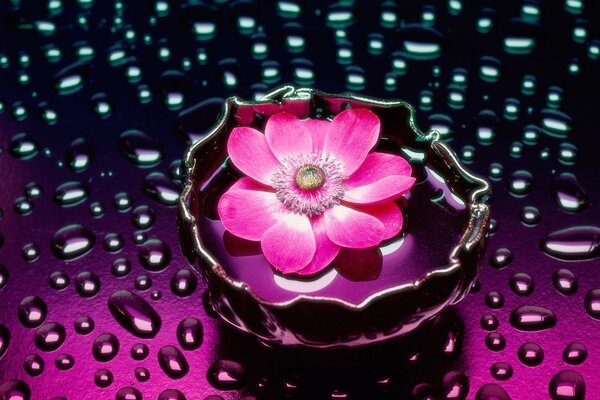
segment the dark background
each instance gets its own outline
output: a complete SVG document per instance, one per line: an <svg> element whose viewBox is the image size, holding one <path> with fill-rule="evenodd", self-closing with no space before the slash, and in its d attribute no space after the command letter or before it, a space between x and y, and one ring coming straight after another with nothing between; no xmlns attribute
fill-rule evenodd
<svg viewBox="0 0 600 400"><path fill-rule="evenodd" d="M67 398L170 399L307 398L482 398L545 399L557 391L558 382L574 389L570 398L600 398L599 298L600 276L598 117L599 1L342 1L336 4L323 1L160 1L0 1L0 398ZM216 321L203 304L204 285L190 270L177 245L174 199L179 188L178 164L188 143L200 137L218 116L221 99L233 94L251 99L287 82L331 92L353 91L379 97L404 99L415 106L420 129L447 127L446 138L473 171L493 179L493 233L476 290L418 337L374 349L329 355L267 350ZM120 327L106 304L118 289L143 298L163 322L150 339ZM585 225L576 238L589 246L574 261L551 257L540 249L540 240L552 231ZM524 305L542 306L556 314L555 327L528 332L510 323L510 312ZM70 260L55 247L60 245L56 232L71 224L70 239L92 249L86 255ZM177 325L186 318L203 329L190 351L177 339ZM552 279L558 269L570 269L578 284L573 293L559 293ZM535 342L545 355L537 367L518 357L520 347ZM153 267L139 261L150 248L163 251L163 264ZM409 50L417 43L440 48L424 58ZM562 354L571 343L588 354L583 361ZM496 66L500 74L494 82L482 78L481 67ZM136 225L135 216L151 213L156 217L151 227ZM131 348L139 342L148 346L148 357L132 357ZM510 250L512 262L493 266L494 256ZM75 327L82 316L94 320L90 332ZM524 207L536 207L538 218L523 221ZM544 126L556 120L570 127L561 133ZM135 155L150 154L157 162L141 166ZM194 28L214 25L215 35L198 35ZM530 42L518 55L505 43ZM527 75L535 77L535 90L522 90ZM519 105L516 117L506 113L506 103ZM493 315L499 323L481 326L485 315ZM492 23L487 33L477 26L488 17ZM264 42L268 54L256 54L252 49ZM502 175L491 173L493 162L502 166ZM511 279L525 282L524 291L509 283ZM452 80L463 68L466 82ZM351 59L340 58L340 50L351 50ZM304 46L289 46L296 38L304 38ZM396 15L394 22L382 22L382 15ZM312 78L300 79L298 71L312 72ZM492 141L477 135L494 131ZM174 353L173 368L163 361ZM126 138L128 129L144 132ZM153 320L149 309L139 317ZM113 350L102 356L102 345ZM514 183L526 182L523 192ZM573 244L573 233L563 243ZM371 46L380 39L382 49ZM253 21L246 29L239 23Z"/></svg>

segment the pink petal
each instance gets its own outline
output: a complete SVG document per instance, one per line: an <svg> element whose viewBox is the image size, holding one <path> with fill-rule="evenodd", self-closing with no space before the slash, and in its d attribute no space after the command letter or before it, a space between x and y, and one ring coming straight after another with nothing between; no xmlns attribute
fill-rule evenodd
<svg viewBox="0 0 600 400"><path fill-rule="evenodd" d="M356 209L367 214L369 214L380 220L384 227L383 237L382 240L385 240L395 236L401 231L403 224L403 216L399 206L394 202L391 201L386 203L375 205L356 206Z"/></svg>
<svg viewBox="0 0 600 400"><path fill-rule="evenodd" d="M227 145L227 150L233 163L241 172L254 179L266 185L272 186L271 178L274 171L282 165L280 163L270 150L265 137L261 132L249 127L237 127L232 130Z"/></svg>
<svg viewBox="0 0 600 400"><path fill-rule="evenodd" d="M276 197L275 193L262 190L259 190L263 187L249 178L245 177L236 182L230 189L221 196L217 208L219 216L226 230L239 237L249 240L260 240L266 231L281 220L284 212L282 204ZM258 189L254 190L250 188Z"/></svg>
<svg viewBox="0 0 600 400"><path fill-rule="evenodd" d="M313 119L306 119L301 121L307 126L312 138L312 151L318 154L321 154L323 149L325 139L328 131L331 125L331 122L325 120Z"/></svg>
<svg viewBox="0 0 600 400"><path fill-rule="evenodd" d="M326 229L323 217L314 217L311 221L316 243L316 249L314 257L306 267L296 272L301 275L311 275L319 272L330 265L340 251L340 247L330 240L326 233Z"/></svg>
<svg viewBox="0 0 600 400"><path fill-rule="evenodd" d="M312 140L311 135L306 125L294 115L282 111L270 117L266 123L265 132L266 139L269 146L274 155L281 161L293 154L304 153L312 153Z"/></svg>
<svg viewBox="0 0 600 400"><path fill-rule="evenodd" d="M348 188L344 195L343 200L351 203L362 204L379 204L393 200L405 194L414 184L416 178L408 176L387 176L375 182L361 186Z"/></svg>
<svg viewBox="0 0 600 400"><path fill-rule="evenodd" d="M288 213L282 220L267 230L263 236L261 246L263 253L269 262L277 269L285 274L295 272L306 267L315 255L316 247L315 237L308 217L303 215Z"/></svg>
<svg viewBox="0 0 600 400"><path fill-rule="evenodd" d="M347 109L334 118L329 129L324 143L323 152L330 154L338 158L343 163L343 171L345 175L349 176L355 172L364 161L368 153L378 140L380 129L380 122L377 116L372 112L367 109Z"/></svg>
<svg viewBox="0 0 600 400"><path fill-rule="evenodd" d="M382 222L373 216L342 205L338 205L326 210L324 214L327 236L335 243L342 247L359 248L364 248L377 245L383 240L385 229Z"/></svg>
<svg viewBox="0 0 600 400"><path fill-rule="evenodd" d="M396 155L378 152L373 152L368 154L365 160L359 168L349 178L344 184L348 187L355 187L369 184L391 175L410 176L412 173L412 169L409 163L403 158Z"/></svg>

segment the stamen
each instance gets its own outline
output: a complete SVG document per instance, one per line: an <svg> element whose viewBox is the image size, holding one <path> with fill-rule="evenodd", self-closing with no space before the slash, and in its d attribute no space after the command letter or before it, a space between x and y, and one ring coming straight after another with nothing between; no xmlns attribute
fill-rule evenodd
<svg viewBox="0 0 600 400"><path fill-rule="evenodd" d="M295 175L295 181L298 186L302 189L307 190L313 190L317 189L323 185L325 176L323 171L318 167L314 165L304 165L298 169Z"/></svg>

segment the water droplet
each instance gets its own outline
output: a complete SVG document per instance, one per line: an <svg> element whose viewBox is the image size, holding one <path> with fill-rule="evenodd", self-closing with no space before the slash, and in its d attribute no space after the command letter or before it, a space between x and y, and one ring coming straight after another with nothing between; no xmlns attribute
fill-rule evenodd
<svg viewBox="0 0 600 400"><path fill-rule="evenodd" d="M38 259L40 252L39 246L34 243L28 243L23 246L21 254L23 259L28 262L32 262Z"/></svg>
<svg viewBox="0 0 600 400"><path fill-rule="evenodd" d="M588 353L587 348L582 344L577 342L573 342L568 345L565 348L562 355L564 361L572 365L578 365L583 363L587 359Z"/></svg>
<svg viewBox="0 0 600 400"><path fill-rule="evenodd" d="M498 132L500 124L497 114L490 110L482 110L477 116L475 120L475 131L476 139L482 144L486 145L492 143Z"/></svg>
<svg viewBox="0 0 600 400"><path fill-rule="evenodd" d="M556 203L562 210L570 212L579 212L584 210L588 205L588 199L586 194L581 187L574 174L565 172L554 178L551 186L554 199Z"/></svg>
<svg viewBox="0 0 600 400"><path fill-rule="evenodd" d="M508 188L511 193L516 197L523 197L527 195L532 191L534 184L534 178L530 172L522 170L520 170L513 173L510 178Z"/></svg>
<svg viewBox="0 0 600 400"><path fill-rule="evenodd" d="M0 359L3 359L2 358L6 352L10 343L10 337L11 339L10 331L2 324L0 324Z"/></svg>
<svg viewBox="0 0 600 400"><path fill-rule="evenodd" d="M183 349L188 350L193 350L198 348L201 346L203 339L203 327L201 321L195 318L186 318L179 323L177 327L177 338L180 345Z"/></svg>
<svg viewBox="0 0 600 400"><path fill-rule="evenodd" d="M41 186L35 182L31 182L26 186L26 190L25 194L28 199L35 199L40 197L43 191Z"/></svg>
<svg viewBox="0 0 600 400"><path fill-rule="evenodd" d="M113 375L111 371L107 369L100 369L95 373L94 377L94 381L97 386L101 388L105 388L110 386L112 384L113 380Z"/></svg>
<svg viewBox="0 0 600 400"><path fill-rule="evenodd" d="M138 367L135 369L135 373L136 379L140 382L145 382L149 380L150 378L150 373L146 368L142 367Z"/></svg>
<svg viewBox="0 0 600 400"><path fill-rule="evenodd" d="M54 82L54 88L60 95L66 95L74 93L80 90L83 86L84 82L84 78L87 74L88 65L82 62L78 62L69 66L68 66L57 73Z"/></svg>
<svg viewBox="0 0 600 400"><path fill-rule="evenodd" d="M540 247L546 254L562 260L588 260L600 257L600 228L595 226L575 226L552 232L544 237L540 242Z"/></svg>
<svg viewBox="0 0 600 400"><path fill-rule="evenodd" d="M49 282L50 287L51 287L56 290L62 290L68 287L70 281L69 276L65 273L60 271L56 271L50 275Z"/></svg>
<svg viewBox="0 0 600 400"><path fill-rule="evenodd" d="M533 279L529 274L525 273L514 273L509 280L509 284L514 293L520 296L528 296L533 292L534 288L534 283Z"/></svg>
<svg viewBox="0 0 600 400"><path fill-rule="evenodd" d="M241 389L245 383L245 371L241 364L230 360L217 360L211 365L207 374L207 378L210 384L217 389L222 390L232 390Z"/></svg>
<svg viewBox="0 0 600 400"><path fill-rule="evenodd" d="M123 387L117 391L115 399L118 400L141 400L144 398L143 397L141 393L138 389L131 387Z"/></svg>
<svg viewBox="0 0 600 400"><path fill-rule="evenodd" d="M486 336L485 341L486 346L489 350L497 352L504 350L506 346L506 341L503 335L497 332L491 332Z"/></svg>
<svg viewBox="0 0 600 400"><path fill-rule="evenodd" d="M139 260L142 266L146 269L153 272L161 271L167 267L171 260L171 251L168 245L159 239L148 239L142 246L139 252Z"/></svg>
<svg viewBox="0 0 600 400"><path fill-rule="evenodd" d="M140 361L145 359L149 354L149 350L148 346L142 343L137 343L132 346L130 353L131 357L135 360L136 360Z"/></svg>
<svg viewBox="0 0 600 400"><path fill-rule="evenodd" d="M568 399L573 400L583 400L586 396L586 384L582 376L578 372L571 370L563 370L554 375L549 384L549 394L553 400L564 400Z"/></svg>
<svg viewBox="0 0 600 400"><path fill-rule="evenodd" d="M160 393L157 400L186 400L186 397L179 390L175 389L167 389Z"/></svg>
<svg viewBox="0 0 600 400"><path fill-rule="evenodd" d="M482 317L480 321L480 324L483 329L489 331L493 331L497 329L499 325L498 319L494 316L490 314L487 314Z"/></svg>
<svg viewBox="0 0 600 400"><path fill-rule="evenodd" d="M460 372L456 371L450 371L443 376L442 383L442 388L441 388L443 399L448 400L452 399L454 400L465 399L469 392L470 387L469 382L467 376Z"/></svg>
<svg viewBox="0 0 600 400"><path fill-rule="evenodd" d="M526 206L522 209L520 217L524 225L529 226L533 226L538 224L541 220L540 212L536 207L530 206Z"/></svg>
<svg viewBox="0 0 600 400"><path fill-rule="evenodd" d="M80 204L85 201L89 193L89 189L81 183L76 181L70 181L62 184L57 187L54 193L53 199L55 203L64 207L68 207L73 206Z"/></svg>
<svg viewBox="0 0 600 400"><path fill-rule="evenodd" d="M524 331L537 331L551 328L555 326L557 321L556 315L550 310L544 307L527 305L519 307L511 312L510 317L510 322L516 329Z"/></svg>
<svg viewBox="0 0 600 400"><path fill-rule="evenodd" d="M95 296L99 291L101 286L100 279L94 273L85 271L78 273L74 281L76 290L78 294L82 297L89 298Z"/></svg>
<svg viewBox="0 0 600 400"><path fill-rule="evenodd" d="M437 58L441 56L442 48L441 42L443 37L440 32L432 28L417 24L407 24L398 31L396 39L402 55L409 59L428 60Z"/></svg>
<svg viewBox="0 0 600 400"><path fill-rule="evenodd" d="M490 265L498 269L502 269L508 266L513 260L513 253L509 249L505 248L499 248L494 252L490 258Z"/></svg>
<svg viewBox="0 0 600 400"><path fill-rule="evenodd" d="M111 114L111 103L108 97L105 93L96 93L90 100L90 105L95 114L101 118L108 118Z"/></svg>
<svg viewBox="0 0 600 400"><path fill-rule="evenodd" d="M67 354L62 354L58 356L57 356L55 360L55 365L57 369L62 370L68 370L72 368L74 366L75 362L74 358L71 355Z"/></svg>
<svg viewBox="0 0 600 400"><path fill-rule="evenodd" d="M38 328L35 334L34 341L36 345L40 350L45 351L53 351L59 348L64 342L66 337L66 333L65 329L61 324L54 322L50 322L44 324Z"/></svg>
<svg viewBox="0 0 600 400"><path fill-rule="evenodd" d="M95 243L95 235L87 228L78 224L72 224L64 227L57 231L53 236L51 243L51 248L54 255L58 258L64 260L72 260L82 256L89 252L93 247Z"/></svg>
<svg viewBox="0 0 600 400"><path fill-rule="evenodd" d="M89 166L92 160L94 153L94 149L92 145L84 138L77 138L71 142L67 151L66 158L67 164L73 171L77 172L81 172L86 170Z"/></svg>
<svg viewBox="0 0 600 400"><path fill-rule="evenodd" d="M74 328L77 333L81 335L86 335L90 333L94 330L95 326L95 322L94 321L91 317L87 316L81 316L76 320L74 324Z"/></svg>
<svg viewBox="0 0 600 400"><path fill-rule="evenodd" d="M146 205L137 206L133 211L131 219L133 226L139 229L148 229L152 227L155 221L156 217L155 213L153 209Z"/></svg>
<svg viewBox="0 0 600 400"><path fill-rule="evenodd" d="M9 144L9 151L11 155L15 157L20 159L25 160L29 159L33 157L37 154L39 147L38 141L31 136L25 133L16 133L12 138Z"/></svg>
<svg viewBox="0 0 600 400"><path fill-rule="evenodd" d="M104 214L104 208L99 202L95 202L90 204L89 211L92 216L96 218L101 218Z"/></svg>
<svg viewBox="0 0 600 400"><path fill-rule="evenodd" d="M27 215L31 214L32 211L34 206L32 202L26 197L19 197L15 199L14 207L13 208L17 214L23 215Z"/></svg>
<svg viewBox="0 0 600 400"><path fill-rule="evenodd" d="M510 54L528 54L532 52L535 46L539 29L539 25L538 24L521 19L515 18L510 21L505 31L506 33L504 39L504 50Z"/></svg>
<svg viewBox="0 0 600 400"><path fill-rule="evenodd" d="M196 289L197 285L197 278L190 270L186 269L181 269L174 274L171 279L170 284L171 289L174 294L180 297L190 296Z"/></svg>
<svg viewBox="0 0 600 400"><path fill-rule="evenodd" d="M504 297L500 292L494 291L490 291L492 292L487 293L485 297L485 302L488 307L492 309L498 309L503 307L504 303Z"/></svg>
<svg viewBox="0 0 600 400"><path fill-rule="evenodd" d="M523 344L519 347L517 355L520 361L525 365L531 367L537 366L541 364L544 358L544 354L543 350L540 346L535 343L528 342Z"/></svg>
<svg viewBox="0 0 600 400"><path fill-rule="evenodd" d="M491 367L490 372L493 377L498 380L503 381L507 380L511 378L513 374L513 369L511 365L507 363L503 362L495 362Z"/></svg>
<svg viewBox="0 0 600 400"><path fill-rule="evenodd" d="M152 172L144 180L142 188L143 193L151 199L167 206L176 206L179 198L179 188L161 172Z"/></svg>
<svg viewBox="0 0 600 400"><path fill-rule="evenodd" d="M38 355L36 354L32 354L25 357L23 366L27 374L33 377L38 376L43 373L45 367L45 363L43 359Z"/></svg>
<svg viewBox="0 0 600 400"><path fill-rule="evenodd" d="M128 193L123 192L121 192L116 194L113 200L113 205L117 210L121 212L125 212L127 211L131 208L132 202L131 198Z"/></svg>
<svg viewBox="0 0 600 400"><path fill-rule="evenodd" d="M4 265L0 264L0 290L2 290L5 286L9 278L9 274L8 271ZM2 239L0 239L0 248L2 247L1 242L2 244Z"/></svg>
<svg viewBox="0 0 600 400"><path fill-rule="evenodd" d="M0 385L0 398L8 400L31 400L31 391L28 385L24 382L20 380L8 380Z"/></svg>
<svg viewBox="0 0 600 400"><path fill-rule="evenodd" d="M559 269L554 273L552 278L554 286L558 292L566 296L571 295L577 292L578 286L578 282L576 276L570 270L566 269Z"/></svg>
<svg viewBox="0 0 600 400"><path fill-rule="evenodd" d="M111 295L108 301L108 306L113 316L120 325L129 332L138 337L145 338L152 338L159 332L162 322L160 317L153 307L142 298L131 291L125 290L118 290Z"/></svg>
<svg viewBox="0 0 600 400"><path fill-rule="evenodd" d="M500 77L501 73L501 68L502 64L497 58L489 56L484 56L480 58L480 62L479 77L484 81L492 83L497 82Z"/></svg>
<svg viewBox="0 0 600 400"><path fill-rule="evenodd" d="M541 120L542 133L543 132L550 136L561 138L566 138L568 134L570 134L572 127L572 121L571 117L564 113L560 111L552 109L545 109L541 111L542 122Z"/></svg>
<svg viewBox="0 0 600 400"><path fill-rule="evenodd" d="M595 319L600 320L600 289L593 289L588 292L585 297L584 302L586 310L590 317Z"/></svg>
<svg viewBox="0 0 600 400"><path fill-rule="evenodd" d="M27 296L21 300L17 312L18 318L22 325L29 328L37 327L43 323L47 315L47 311L48 311L46 303L38 296Z"/></svg>
<svg viewBox="0 0 600 400"><path fill-rule="evenodd" d="M124 277L130 273L131 269L131 264L129 260L124 258L118 258L113 261L111 268L111 272L114 276L119 277Z"/></svg>
<svg viewBox="0 0 600 400"><path fill-rule="evenodd" d="M146 168L157 165L162 159L164 155L164 146L159 142L145 133L137 130L128 130L121 134L118 141L119 149L126 158L137 166Z"/></svg>
<svg viewBox="0 0 600 400"><path fill-rule="evenodd" d="M184 356L176 347L169 345L161 347L158 353L158 361L163 371L172 379L178 379L183 377L189 372L189 366Z"/></svg>
<svg viewBox="0 0 600 400"><path fill-rule="evenodd" d="M120 345L119 341L116 336L110 333L105 333L98 336L94 341L92 348L92 353L95 359L101 362L107 362L115 358L119 351Z"/></svg>
<svg viewBox="0 0 600 400"><path fill-rule="evenodd" d="M112 232L105 235L104 240L104 249L109 252L117 252L123 249L124 242L123 238L120 234Z"/></svg>
<svg viewBox="0 0 600 400"><path fill-rule="evenodd" d="M136 279L134 284L135 288L141 291L144 291L149 289L152 285L152 280L149 276L145 275L139 275Z"/></svg>
<svg viewBox="0 0 600 400"><path fill-rule="evenodd" d="M475 400L511 400L511 398L505 390L500 386L493 383L489 383L482 386L477 392L475 396Z"/></svg>

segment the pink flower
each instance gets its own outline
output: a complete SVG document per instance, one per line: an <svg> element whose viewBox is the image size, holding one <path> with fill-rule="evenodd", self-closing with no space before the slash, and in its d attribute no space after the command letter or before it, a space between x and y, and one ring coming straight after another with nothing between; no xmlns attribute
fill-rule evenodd
<svg viewBox="0 0 600 400"><path fill-rule="evenodd" d="M366 248L375 246L399 233L403 224L402 213L394 200L408 192L414 183L409 163L400 156L378 152L369 153L379 139L380 121L374 113L366 109L346 109L330 121L311 119L301 120L287 112L280 112L268 118L264 134L250 127L237 127L232 130L226 147L232 163L247 176L237 181L219 200L218 213L225 228L234 235L252 241L260 241L263 254L274 267L283 273L314 274L328 266L340 252L340 248Z"/></svg>

